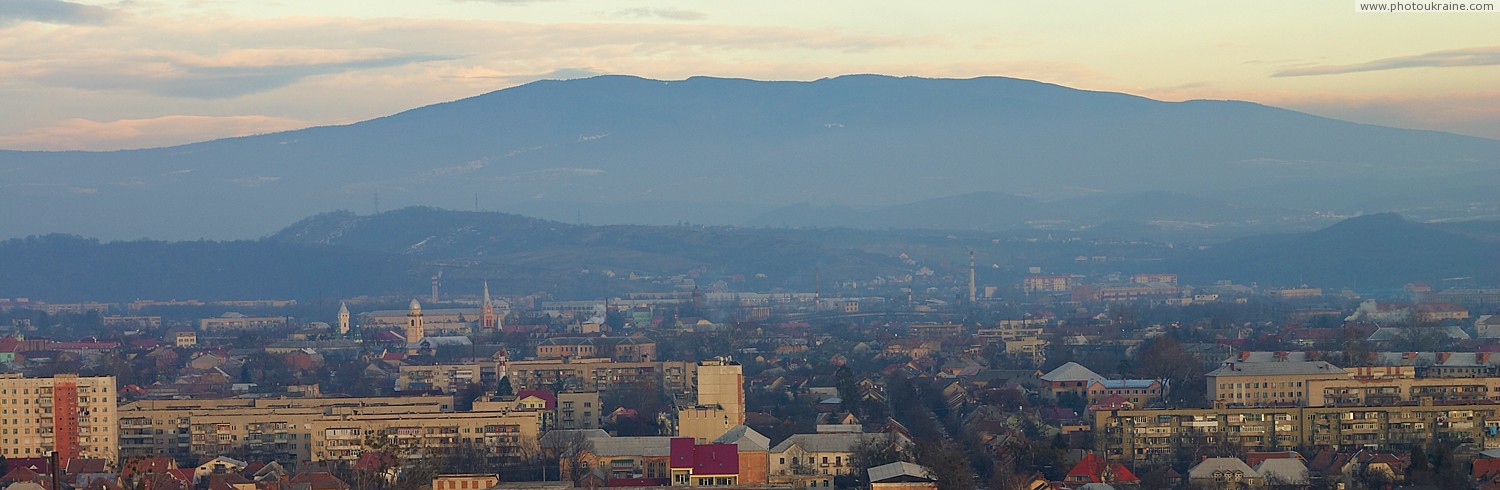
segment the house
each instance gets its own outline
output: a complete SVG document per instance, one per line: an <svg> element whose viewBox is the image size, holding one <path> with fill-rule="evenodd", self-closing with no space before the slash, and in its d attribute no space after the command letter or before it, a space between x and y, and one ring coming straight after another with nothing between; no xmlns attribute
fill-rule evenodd
<svg viewBox="0 0 1500 490"><path fill-rule="evenodd" d="M722 486L737 485L739 473L737 447L733 444L697 444L692 437L677 437L671 439L669 461L672 486Z"/></svg>
<svg viewBox="0 0 1500 490"><path fill-rule="evenodd" d="M1049 390L1045 393L1054 399L1064 394L1074 394L1081 398L1086 396L1089 382L1104 379L1104 377L1075 362L1068 362L1056 368L1041 376L1041 380L1045 382Z"/></svg>
<svg viewBox="0 0 1500 490"><path fill-rule="evenodd" d="M496 474L440 474L433 478L430 489L435 490L482 490L494 487L500 481Z"/></svg>
<svg viewBox="0 0 1500 490"><path fill-rule="evenodd" d="M1234 488L1257 488L1263 484L1263 478L1257 471L1238 458L1226 457L1207 458L1191 468L1188 476L1190 484L1200 487L1229 489Z"/></svg>
<svg viewBox="0 0 1500 490"><path fill-rule="evenodd" d="M1306 466L1300 458L1273 458L1264 460L1255 466L1255 470L1261 477L1266 487L1276 489L1305 489L1311 484L1310 472Z"/></svg>
<svg viewBox="0 0 1500 490"><path fill-rule="evenodd" d="M1140 484L1140 478L1120 463L1107 461L1096 453L1088 453L1064 476L1064 482L1078 484L1086 483L1129 484Z"/></svg>
<svg viewBox="0 0 1500 490"><path fill-rule="evenodd" d="M739 476L738 483L742 485L763 485L769 482L768 478L770 471L770 439L744 424L731 429L712 442L719 444L734 444L738 447L739 469Z"/></svg>
<svg viewBox="0 0 1500 490"><path fill-rule="evenodd" d="M817 434L794 434L770 450L771 475L807 474L836 475L850 474L856 470L852 460L855 447L869 438L886 436L879 434L851 433L821 433ZM900 443L905 444L910 442L899 436L895 436L901 439Z"/></svg>
<svg viewBox="0 0 1500 490"><path fill-rule="evenodd" d="M871 490L936 490L938 481L930 468L906 462L894 462L888 464L872 467L867 470Z"/></svg>
<svg viewBox="0 0 1500 490"><path fill-rule="evenodd" d="M249 464L243 461L223 456L219 456L205 462L197 466L193 472L193 482L203 481L211 475L233 473L238 474L243 472Z"/></svg>

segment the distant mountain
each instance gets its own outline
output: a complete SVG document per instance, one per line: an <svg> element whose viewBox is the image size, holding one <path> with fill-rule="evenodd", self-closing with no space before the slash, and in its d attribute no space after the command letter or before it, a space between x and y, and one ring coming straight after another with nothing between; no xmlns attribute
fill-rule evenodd
<svg viewBox="0 0 1500 490"><path fill-rule="evenodd" d="M1211 101L1167 102L1000 77L954 80L860 75L805 82L769 82L708 78L662 81L620 76L534 83L345 126L324 127L155 149L108 152L0 152L0 237L65 232L112 238L241 238L262 236L311 212L429 205L457 209L516 210L564 222L737 224L792 202L868 210L979 192L1051 197L1047 201L1100 193L1115 195L1159 191L1222 198L1250 207L1349 209L1373 197L1422 191L1435 195L1481 182L1500 181L1500 141L1348 123L1245 102ZM898 226L948 220L919 206L887 217ZM1009 211L982 212L979 226L1007 224ZM1469 212L1464 208L1427 215L1435 219Z"/></svg>
<svg viewBox="0 0 1500 490"><path fill-rule="evenodd" d="M161 299L334 298L361 295L426 295L430 277L441 270L444 292L475 295L484 280L501 295L547 294L555 298L599 298L628 291L679 290L689 286L671 277L691 277L699 287L741 291L808 290L820 274L824 285L911 275L921 268L932 268L936 276L917 280L928 287L957 287L967 270L968 253L977 253L981 284L1016 284L1031 265L1053 273L1080 273L1096 277L1115 272L1178 272L1185 283L1202 284L1221 279L1272 286L1312 285L1329 288L1393 288L1409 282L1472 276L1474 284L1500 284L1500 228L1493 222L1419 224L1392 214L1362 215L1313 232L1257 235L1203 247L1180 247L1151 241L1169 231L1157 224L1110 221L1078 231L993 233L960 231L751 228L690 226L576 225L501 213L460 212L417 207L366 215L335 211L306 218L269 237L255 241L109 242L58 234L0 241L0 297L33 297L49 301ZM1108 256L1109 262L1077 261L1079 257Z"/></svg>
<svg viewBox="0 0 1500 490"><path fill-rule="evenodd" d="M1472 277L1479 284L1500 284L1500 242L1446 230L1444 226L1413 222L1391 212L1352 218L1315 232L1247 237L1187 254L1168 263L1170 269L1179 271L1183 280L1200 284L1219 279L1232 279L1238 282L1257 282L1265 286L1293 286L1304 284L1326 287L1396 288L1413 281L1436 281L1443 278Z"/></svg>
<svg viewBox="0 0 1500 490"><path fill-rule="evenodd" d="M896 258L825 244L803 238L722 227L653 226L622 225L606 226L573 225L500 213L474 213L415 207L362 217L346 212L321 214L301 221L269 237L269 241L302 245L325 245L402 256L423 261L433 270L443 269L458 280L477 284L482 278L500 282L511 288L563 287L566 292L605 291L627 275L658 276L704 272L703 278L736 278L738 288L811 287L815 268L829 272L830 277L893 274L903 270ZM575 277L578 283L558 284L558 277Z"/></svg>
<svg viewBox="0 0 1500 490"><path fill-rule="evenodd" d="M1078 231L1097 238L1148 238L1169 241L1188 239L1199 242L1220 240L1270 231L1309 230L1329 222L1308 221L1302 214L1285 209L1248 207L1208 198L1163 191L1077 197L1048 202L999 192L979 192L913 202L862 211L840 206L822 206L800 203L773 210L749 221L747 225L770 227L845 227L867 229L915 229L1001 231L1016 229L1045 229ZM1124 235L1112 236L1111 231L1122 231Z"/></svg>
<svg viewBox="0 0 1500 490"><path fill-rule="evenodd" d="M407 291L425 278L412 272L415 262L398 257L325 246L284 243L266 240L222 242L193 241L187 242L135 241L106 243L74 236L50 235L0 241L0 297L32 297L54 302L79 301L129 301L142 298L165 299L214 299L347 297L359 294L386 294Z"/></svg>

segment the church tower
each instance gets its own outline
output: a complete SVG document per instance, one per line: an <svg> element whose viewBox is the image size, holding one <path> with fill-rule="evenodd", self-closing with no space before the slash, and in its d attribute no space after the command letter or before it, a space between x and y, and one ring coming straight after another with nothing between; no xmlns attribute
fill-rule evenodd
<svg viewBox="0 0 1500 490"><path fill-rule="evenodd" d="M409 304L408 323L405 330L406 342L408 346L414 346L425 337L425 331L423 315L421 310L421 306L417 300L413 299Z"/></svg>
<svg viewBox="0 0 1500 490"><path fill-rule="evenodd" d="M340 308L337 315L337 330L340 336L347 336L350 331L350 313L345 303L341 301Z"/></svg>
<svg viewBox="0 0 1500 490"><path fill-rule="evenodd" d="M481 319L480 323L481 331L492 331L499 327L488 288L487 281L485 281L483 291L483 303L481 309Z"/></svg>

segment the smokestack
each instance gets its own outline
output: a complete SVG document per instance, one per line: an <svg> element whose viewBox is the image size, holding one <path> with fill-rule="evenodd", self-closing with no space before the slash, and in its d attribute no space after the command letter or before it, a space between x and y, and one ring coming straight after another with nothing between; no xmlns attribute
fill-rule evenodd
<svg viewBox="0 0 1500 490"><path fill-rule="evenodd" d="M969 302L972 306L977 300L977 296L975 274L976 273L975 266L975 256L974 251L970 250L969 273L969 286L968 293Z"/></svg>

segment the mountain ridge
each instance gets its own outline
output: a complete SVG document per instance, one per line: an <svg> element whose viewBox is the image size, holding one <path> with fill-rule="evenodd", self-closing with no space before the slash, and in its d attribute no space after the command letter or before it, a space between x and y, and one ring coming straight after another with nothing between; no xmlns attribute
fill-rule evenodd
<svg viewBox="0 0 1500 490"><path fill-rule="evenodd" d="M1273 191L1308 182L1357 182L1362 189L1404 189L1421 177L1433 193L1500 175L1500 142L1475 137L1356 124L1248 102L1197 101L1165 102L1127 94L1083 90L1014 78L928 79L868 75L793 82L698 78L670 82L619 76L537 82L354 123L156 148L102 153L0 153L0 169L11 182L0 195L0 229L14 236L62 231L111 238L226 238L263 236L309 213L366 207L378 197L389 209L414 205L511 210L567 222L587 208L599 216L599 224L697 222L734 225L793 201L874 208L980 192L1076 197L1091 193L1169 191L1208 196L1260 186ZM1244 193L1249 205L1311 209L1326 201L1347 208L1372 197L1368 192L1336 186L1321 193L1284 192L1272 201L1262 192Z"/></svg>

